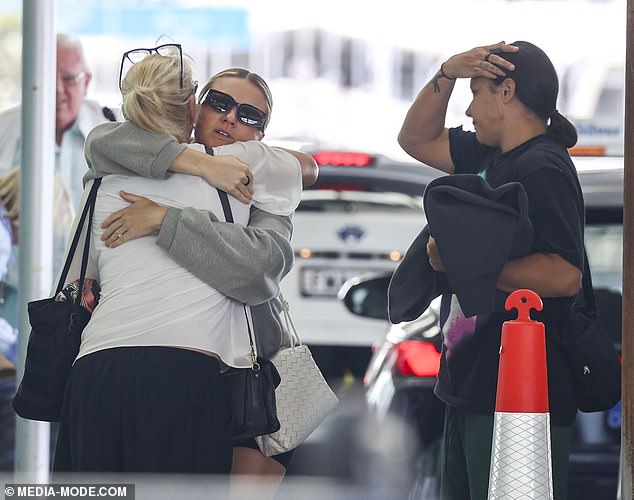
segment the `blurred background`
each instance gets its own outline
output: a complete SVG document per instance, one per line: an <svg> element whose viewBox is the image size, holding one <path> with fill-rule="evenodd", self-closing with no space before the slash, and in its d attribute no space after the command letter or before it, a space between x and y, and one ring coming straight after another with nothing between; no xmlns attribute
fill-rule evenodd
<svg viewBox="0 0 634 500"><path fill-rule="evenodd" d="M355 186L334 197L328 189L345 184L345 169L326 163L319 174L323 185L304 192L304 201L297 213L294 244L298 257L307 248L328 249L298 263L285 283L300 333L306 342L320 340L310 336L311 321L320 328L319 335L332 334L345 347L356 342L369 352L369 338L411 340L415 328L387 331L387 320L352 317L336 297L342 281L363 271L391 271L420 228L423 215L420 196L428 179L420 164L397 164L409 159L395 141L407 110L416 95L448 56L480 45L528 39L550 55L560 77L559 111L572 120L579 132L578 152L600 156L623 156L625 94L626 0L390 0L321 0L317 2L282 0L56 0L56 31L81 39L93 76L87 96L115 109L120 103L118 88L119 67L123 51L174 41L195 61L195 78L202 84L211 75L230 66L245 66L263 76L270 84L275 100L265 142L291 144L311 150L350 150L366 153L371 169L354 168L355 175L384 186L361 188L361 181L347 181ZM411 372L400 377L408 384L416 375L424 384L419 404L411 405L393 385L385 395L379 383L367 395L351 384L350 394L339 392L342 402L335 416L323 424L298 450L288 475L319 475L366 486L358 492L346 490L340 497L305 483L284 482L281 493L287 498L313 498L427 498L436 487L435 460L443 410L430 393L436 375ZM582 442L571 470L574 498L615 498L620 438L620 405L617 411L581 419L592 439ZM612 191L606 191L615 220L599 217L604 226L591 230L588 248L599 275L603 271L620 286L622 235L622 158L602 158L585 168L616 177ZM0 1L0 112L21 103L22 0ZM387 411L379 417L366 411L366 401L380 396L430 432L420 436L427 448L421 452L408 419L396 419ZM459 81L450 101L447 125L472 127L464 113L471 99L468 81ZM350 332L365 332L365 337L341 334L345 320ZM311 276L316 290L306 292ZM596 493L603 484L609 496ZM304 314L320 310L317 319ZM374 255L390 255L379 262ZM328 328L327 319L340 328ZM162 497L153 491L148 498ZM356 251L356 260L346 257ZM164 498L174 497L167 489Z"/></svg>
<svg viewBox="0 0 634 500"><path fill-rule="evenodd" d="M205 81L210 75L229 66L246 66L268 79L276 100L267 139L296 141L331 147L381 153L400 160L406 157L396 143L396 136L410 102L448 56L478 45L525 39L537 44L549 54L558 70L561 85L559 109L579 127L581 147L601 146L606 154L623 154L624 83L626 0L455 0L439 2L336 0L301 2L286 0L82 0L57 0L57 30L82 39L93 74L88 96L115 108L119 103L117 80L121 54L130 48L155 46L160 37L180 43L195 62L198 81ZM0 111L20 102L21 46L21 0L3 0L0 6L0 54L4 62L0 69ZM448 125L471 124L463 114L470 99L467 81L463 81L451 99Z"/></svg>

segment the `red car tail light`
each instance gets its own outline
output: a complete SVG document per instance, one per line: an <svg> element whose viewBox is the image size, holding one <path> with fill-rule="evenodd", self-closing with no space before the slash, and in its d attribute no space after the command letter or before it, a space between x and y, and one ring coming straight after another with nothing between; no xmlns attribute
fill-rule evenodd
<svg viewBox="0 0 634 500"><path fill-rule="evenodd" d="M434 377L438 374L440 363L440 354L434 345L426 342L412 341L404 341L396 345L397 358L396 362L396 366L400 374L406 376L429 377Z"/></svg>
<svg viewBox="0 0 634 500"><path fill-rule="evenodd" d="M374 161L374 157L368 154L352 152L323 151L312 154L319 166L320 165L344 166L349 167L362 167L370 165Z"/></svg>

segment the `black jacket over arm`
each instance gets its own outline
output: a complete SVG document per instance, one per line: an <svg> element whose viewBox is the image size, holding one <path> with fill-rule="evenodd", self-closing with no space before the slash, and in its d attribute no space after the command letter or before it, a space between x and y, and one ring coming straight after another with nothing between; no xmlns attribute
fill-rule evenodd
<svg viewBox="0 0 634 500"><path fill-rule="evenodd" d="M494 189L480 176L473 174L457 174L436 179L429 184L424 194L424 206L429 223L413 242L394 274L388 292L390 322L394 323L415 319L427 308L432 300L442 293L450 291L457 296L465 316L496 310L503 301L505 294L496 290L497 280L506 261L530 254L534 233L528 214L528 200L523 186L517 182L506 183ZM429 263L426 247L430 234L434 236L446 273L434 272Z"/></svg>

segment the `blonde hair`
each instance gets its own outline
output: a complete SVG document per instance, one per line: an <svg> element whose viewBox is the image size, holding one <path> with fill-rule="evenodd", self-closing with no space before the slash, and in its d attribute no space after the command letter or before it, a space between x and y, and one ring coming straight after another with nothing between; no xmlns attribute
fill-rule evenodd
<svg viewBox="0 0 634 500"><path fill-rule="evenodd" d="M199 97L199 104L202 104L207 93L212 87L215 82L221 78L228 77L238 78L247 80L256 86L261 92L265 99L267 107L266 111L268 116L262 130L263 131L269 123L273 105L273 98L269 87L265 80L259 75L244 68L237 67L233 67L224 70L212 76L201 90Z"/></svg>
<svg viewBox="0 0 634 500"><path fill-rule="evenodd" d="M183 89L180 85L181 73L181 62L179 54L167 56L152 53L131 67L121 82L121 89L123 101L122 110L124 117L139 127L150 132L170 135L181 141L185 142L189 140L187 127L191 127L187 106L185 104L190 96L195 93L195 84L192 79L192 71L191 64L187 58L183 57Z"/></svg>

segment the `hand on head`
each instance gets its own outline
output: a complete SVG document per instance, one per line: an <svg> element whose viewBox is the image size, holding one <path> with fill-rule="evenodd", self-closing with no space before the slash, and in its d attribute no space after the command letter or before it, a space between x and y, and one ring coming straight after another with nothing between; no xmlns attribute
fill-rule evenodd
<svg viewBox="0 0 634 500"><path fill-rule="evenodd" d="M495 79L501 76L506 76L507 72L513 71L515 67L503 57L503 53L511 53L516 52L520 49L503 41L492 45L477 47L465 52L454 55L442 64L442 69L445 75L450 78L471 78L482 77L491 79Z"/></svg>

